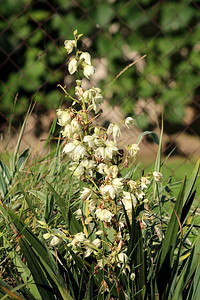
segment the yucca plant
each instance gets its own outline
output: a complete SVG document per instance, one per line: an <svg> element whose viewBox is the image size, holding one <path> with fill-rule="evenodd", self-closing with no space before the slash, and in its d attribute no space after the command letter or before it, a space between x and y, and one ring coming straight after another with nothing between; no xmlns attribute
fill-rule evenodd
<svg viewBox="0 0 200 300"><path fill-rule="evenodd" d="M69 60L69 74L78 73L80 77L76 82L75 95L70 95L65 88L61 86L67 98L73 100L72 106L67 109L61 108L57 111L59 125L63 127L61 133L64 146L60 138L56 149L40 160L30 164L28 160L28 149L19 155L19 147L26 121L24 123L18 143L9 168L2 160L0 164L0 190L1 194L0 219L2 245L0 254L2 259L0 290L1 299L121 299L198 299L199 293L198 285L200 278L199 233L195 210L192 205L195 197L195 185L199 171L200 161L198 161L189 180L183 179L178 197L173 197L170 178L165 185L162 176L162 129L159 140L154 132L145 132L139 136L137 144L128 145L124 152L117 147L117 140L120 135L119 125L111 123L107 129L92 123L97 119L103 99L100 89L92 87L88 90L82 86L82 75L89 79L95 72L89 53L78 50L77 46L81 35L74 31L74 40L65 40L65 47L69 55L75 50L75 56ZM137 174L135 160L141 139L145 134L150 134L159 147L154 172L143 176ZM128 117L123 123L130 129L133 119ZM54 133L56 121L54 121L50 133ZM92 109L95 116L90 115Z"/></svg>

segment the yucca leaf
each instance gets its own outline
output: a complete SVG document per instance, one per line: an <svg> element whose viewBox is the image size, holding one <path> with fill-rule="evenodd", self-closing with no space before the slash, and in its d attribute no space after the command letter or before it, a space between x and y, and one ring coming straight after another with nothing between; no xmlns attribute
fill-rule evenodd
<svg viewBox="0 0 200 300"><path fill-rule="evenodd" d="M28 295L29 293L31 294L38 299L39 299L40 294L39 293L37 287L34 282L30 269L23 263L20 257L17 252L13 249L13 250L9 252L10 258L11 256L12 261L20 275L26 287L27 287L26 292ZM8 241L6 242L10 244ZM27 290L28 288L28 292Z"/></svg>
<svg viewBox="0 0 200 300"><path fill-rule="evenodd" d="M192 191L194 192L190 194L186 200L183 207L180 219L180 220L181 223L182 225L185 220L189 212L193 202L196 194L196 190L194 191Z"/></svg>
<svg viewBox="0 0 200 300"><path fill-rule="evenodd" d="M58 268L54 259L51 253L47 247L44 246L46 245L42 243L27 226L20 220L18 218L14 213L13 211L9 210L7 211L15 226L20 233L23 234L34 250L49 268L49 274L56 284L64 300L72 300L72 298L66 289L65 283L59 272Z"/></svg>
<svg viewBox="0 0 200 300"><path fill-rule="evenodd" d="M7 192L7 186L5 178L3 175L3 172L0 171L0 193L2 198L4 198L6 196Z"/></svg>
<svg viewBox="0 0 200 300"><path fill-rule="evenodd" d="M144 257L143 238L139 222L137 220L136 222L135 210L132 204L132 223L130 231L130 237L128 245L127 254L127 255L130 259L130 266L133 263L135 269L136 279L136 290L141 292L137 294L138 300L143 299L144 299L146 284L145 263Z"/></svg>
<svg viewBox="0 0 200 300"><path fill-rule="evenodd" d="M200 285L200 264L199 264L196 270L194 277L192 281L192 284L190 286L190 290L189 288L187 299L185 300L193 300L200 299L200 287L199 289Z"/></svg>
<svg viewBox="0 0 200 300"><path fill-rule="evenodd" d="M8 168L4 162L2 161L0 161L0 173L1 171L4 176L7 184L11 184L12 178L11 174Z"/></svg>
<svg viewBox="0 0 200 300"><path fill-rule="evenodd" d="M12 159L12 166L13 174L16 170L16 163L19 150L22 139L26 126L28 119L31 114L34 107L34 105L30 104L30 105L27 112L22 125L19 135L16 146L14 152Z"/></svg>
<svg viewBox="0 0 200 300"><path fill-rule="evenodd" d="M193 188L196 182L200 167L200 158L199 158L196 164L188 182L186 187L185 192L184 202L187 201L187 198L188 200L193 190Z"/></svg>
<svg viewBox="0 0 200 300"><path fill-rule="evenodd" d="M159 145L159 139L156 133L152 131L144 131L144 132L140 134L137 140L137 144L139 144L141 140L145 135L149 135L153 140L155 143Z"/></svg>
<svg viewBox="0 0 200 300"><path fill-rule="evenodd" d="M13 287L9 285L0 278L0 296L3 296L0 299L2 300L3 298L6 299L7 299L7 295L9 295L8 292L12 293L10 295L14 293L14 296L19 298L12 298L10 299L27 300L16 291L18 288L19 287L15 287L13 290ZM5 298L4 297L5 295Z"/></svg>
<svg viewBox="0 0 200 300"><path fill-rule="evenodd" d="M21 154L20 155L16 163L15 168L15 172L17 172L21 170L24 166L27 160L29 152L29 148L28 148Z"/></svg>
<svg viewBox="0 0 200 300"><path fill-rule="evenodd" d="M36 285L41 296L41 299L45 299L54 300L55 298L53 291L54 291L47 278L47 271L45 274L45 270L39 258L32 249L32 248L28 243L25 238L21 237L20 236L19 243L20 247L22 251L27 263L33 277Z"/></svg>
<svg viewBox="0 0 200 300"><path fill-rule="evenodd" d="M68 224L68 216L67 205L65 199L60 196L55 190L50 183L46 181L47 184L51 192L54 197L54 199L59 208L64 220L65 220L65 223Z"/></svg>
<svg viewBox="0 0 200 300"><path fill-rule="evenodd" d="M1 288L4 290L5 294L6 295L2 297L1 300L3 300L7 299L7 297L8 295L10 299L15 300L24 300L26 299L19 296L18 297L15 293L3 286Z"/></svg>
<svg viewBox="0 0 200 300"><path fill-rule="evenodd" d="M178 279L178 282L173 294L174 299L181 299L183 290L185 289L188 284L189 281L196 279L194 280L198 281L199 279L199 270L196 274L195 271L198 267L199 268L200 262L200 235L198 235L198 236L193 247L191 251L191 253L187 260L181 273ZM194 276L193 278L193 274L195 274ZM194 277L197 276L196 278Z"/></svg>
<svg viewBox="0 0 200 300"><path fill-rule="evenodd" d="M52 134L54 134L56 126L57 120L57 118L55 118L52 123L49 131L48 136L45 142L44 148L45 150L51 138Z"/></svg>
<svg viewBox="0 0 200 300"><path fill-rule="evenodd" d="M165 290L170 279L171 268L172 266L172 262L174 255L174 251L176 246L179 228L179 221L181 214L184 198L184 194L186 182L186 175L183 182L178 196L168 225L167 228L164 239L162 243L160 255L158 264L156 272L157 274L157 283L159 291L160 296L165 293ZM165 280L162 279L165 278Z"/></svg>
<svg viewBox="0 0 200 300"><path fill-rule="evenodd" d="M36 218L37 218L37 214L34 207L33 206L28 194L26 193L22 186L21 182L19 182L20 188L25 200L28 205L30 209L33 213Z"/></svg>

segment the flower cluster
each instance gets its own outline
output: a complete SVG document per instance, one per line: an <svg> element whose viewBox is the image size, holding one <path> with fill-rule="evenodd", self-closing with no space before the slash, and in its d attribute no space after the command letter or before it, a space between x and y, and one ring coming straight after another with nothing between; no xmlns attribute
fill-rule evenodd
<svg viewBox="0 0 200 300"><path fill-rule="evenodd" d="M147 190L150 184L150 178L143 176L137 182L121 174L121 170L129 165L129 160L134 158L140 149L138 144L127 145L126 149L119 149L117 141L121 136L121 130L118 124L111 123L107 129L97 125L93 126L92 121L98 117L101 112L101 105L103 102L103 97L100 89L96 87L85 89L82 84L81 75L89 79L95 72L89 53L81 51L77 49L77 43L81 36L75 30L74 35L74 40L66 40L64 44L68 54L71 54L75 50L75 55L69 60L68 69L70 74L76 73L80 76L76 83L74 96L69 95L67 91L62 87L66 95L74 101L69 109L57 109L58 124L62 127L62 135L65 140L65 145L63 151L70 159L70 169L77 182L83 181L85 186L80 191L79 199L81 204L77 209L75 213L77 218L83 227L83 232L71 233L67 234L68 246L72 248L74 252L86 258L92 255L96 258L96 268L113 268L117 267L130 274L130 280L135 278L133 271L129 266L129 258L126 254L127 250L127 242L130 238L128 233L125 212L131 222L133 209L148 202L145 191ZM134 121L130 116L123 123L129 130ZM160 173L153 173L156 182L160 182L162 177ZM52 246L59 241L54 238L51 242ZM74 108L76 103L79 104L80 109L78 111ZM96 117L89 116L92 109Z"/></svg>

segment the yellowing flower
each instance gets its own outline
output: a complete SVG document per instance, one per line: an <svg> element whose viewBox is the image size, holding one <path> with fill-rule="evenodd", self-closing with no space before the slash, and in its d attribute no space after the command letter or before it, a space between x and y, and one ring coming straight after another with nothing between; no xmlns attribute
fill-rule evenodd
<svg viewBox="0 0 200 300"><path fill-rule="evenodd" d="M140 181L140 185L142 190L146 188L147 188L150 183L150 179L149 181L147 177L141 177Z"/></svg>

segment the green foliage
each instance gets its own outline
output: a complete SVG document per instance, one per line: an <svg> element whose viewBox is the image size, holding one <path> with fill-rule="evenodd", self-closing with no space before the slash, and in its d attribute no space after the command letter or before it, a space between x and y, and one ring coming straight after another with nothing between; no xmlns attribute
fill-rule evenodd
<svg viewBox="0 0 200 300"><path fill-rule="evenodd" d="M31 164L27 164L27 150L21 154L16 153L15 166L11 158L14 173L2 160L0 164L0 179L1 201L0 209L1 213L0 224L2 234L0 238L3 246L0 250L0 256L3 263L1 267L0 294L2 298L9 296L15 299L108 299L149 299L156 299L159 292L159 299L186 299L198 299L198 283L200 279L199 231L195 224L195 211L192 207L195 193L195 184L199 169L200 161L198 161L189 180L184 179L176 201L170 191L170 183L162 184L157 183L157 196L151 207L153 222L150 226L146 226L145 230L141 229L142 217L139 210L132 210L132 224L126 215L130 237L127 252L131 269L136 275L135 281L127 282L125 275L120 271L114 282L108 280L104 270L95 273L93 262L77 255L68 247L64 232L69 231L74 234L83 230L82 224L75 218L74 213L78 199L77 186L71 183L72 178L67 170L68 162L60 159L60 145L56 150L41 160ZM48 232L59 237L62 241L56 246L51 246L50 242L44 240L43 235ZM108 286L109 291L106 298L106 294L101 292L103 283ZM72 263L65 258L68 251L72 258ZM151 187L148 193L150 198L153 194ZM133 171L132 179L136 179ZM169 210L170 205L174 208Z"/></svg>

